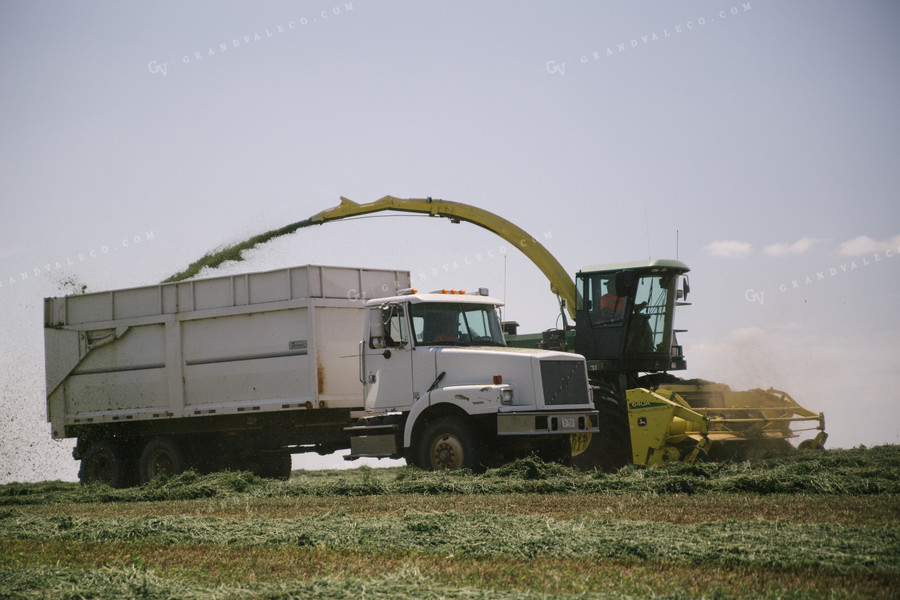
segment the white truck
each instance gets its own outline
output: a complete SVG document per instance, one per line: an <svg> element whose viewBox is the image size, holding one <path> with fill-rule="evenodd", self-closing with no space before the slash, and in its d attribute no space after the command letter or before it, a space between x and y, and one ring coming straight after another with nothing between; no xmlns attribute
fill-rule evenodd
<svg viewBox="0 0 900 600"><path fill-rule="evenodd" d="M497 313L500 302L481 290L475 293L419 293L409 288L409 272L307 265L277 270L45 299L45 356L48 418L54 439L78 438L73 457L81 461L79 480L127 486L191 468L201 472L241 468L269 477L289 477L292 453L350 449L349 457L400 457L425 469L460 468L480 469L532 451L551 459L569 456L569 434L598 432L598 413L594 410L584 358L568 353L506 347Z"/></svg>

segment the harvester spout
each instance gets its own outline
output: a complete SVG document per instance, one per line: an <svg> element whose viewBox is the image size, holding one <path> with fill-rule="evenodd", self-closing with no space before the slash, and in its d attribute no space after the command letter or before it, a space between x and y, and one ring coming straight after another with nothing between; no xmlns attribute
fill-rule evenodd
<svg viewBox="0 0 900 600"><path fill-rule="evenodd" d="M383 211L394 211L424 214L434 217L444 217L455 223L465 221L476 225L494 233L516 247L532 261L544 274L550 282L551 291L565 301L565 306L571 318L575 319L575 310L577 303L577 295L575 283L568 273L550 252L531 235L507 220L493 213L467 204L431 198L399 198L387 195L371 203L360 204L341 196L341 203L337 206L317 213L309 218L310 224L321 224L331 221Z"/></svg>

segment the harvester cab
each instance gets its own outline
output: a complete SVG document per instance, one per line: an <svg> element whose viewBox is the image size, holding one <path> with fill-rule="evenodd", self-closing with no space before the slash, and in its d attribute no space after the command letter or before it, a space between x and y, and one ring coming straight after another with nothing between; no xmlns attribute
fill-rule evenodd
<svg viewBox="0 0 900 600"><path fill-rule="evenodd" d="M663 464L680 460L691 462L706 454L710 446L707 434L710 419L695 411L676 394L658 393L642 380L642 374L652 373L654 380L667 377L667 372L686 369L686 362L674 328L674 314L676 306L684 305L689 289L687 278L688 266L678 260L651 260L582 268L575 276L576 295L574 335L567 336L570 348L587 359L591 380L603 396L618 403L626 416L630 433L630 462L637 464ZM573 463L579 466L588 465L609 448L586 436L582 444L573 444Z"/></svg>
<svg viewBox="0 0 900 600"><path fill-rule="evenodd" d="M627 404L635 462L664 463L674 460L692 460L712 449L716 456L744 456L748 450L790 449L789 439L804 431L815 431L815 437L800 444L805 448L822 448L825 442L824 416L799 406L787 393L772 389L734 392L726 385L699 380L685 381L669 373L686 369L687 364L676 334L686 331L674 328L675 307L689 305L686 301L690 289L687 277L688 266L677 260L654 260L583 268L576 275L576 299L574 351L586 357L592 381L608 383ZM666 433L655 432L649 412L670 411L672 420Z"/></svg>
<svg viewBox="0 0 900 600"><path fill-rule="evenodd" d="M586 268L576 274L577 299L575 325L575 352L586 356L591 371L602 373L619 373L660 372L686 369L686 363L674 329L674 310L677 305L683 305L689 290L686 274L690 269L683 263L672 260L651 261Z"/></svg>

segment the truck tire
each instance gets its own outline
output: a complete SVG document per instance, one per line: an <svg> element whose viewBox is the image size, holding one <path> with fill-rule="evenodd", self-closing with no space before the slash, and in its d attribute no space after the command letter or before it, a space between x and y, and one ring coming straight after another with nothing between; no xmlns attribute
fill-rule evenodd
<svg viewBox="0 0 900 600"><path fill-rule="evenodd" d="M439 417L427 425L420 436L415 463L422 469L434 471L438 470L466 468L474 472L479 472L483 470L479 454L477 440L472 430L465 420L459 417Z"/></svg>
<svg viewBox="0 0 900 600"><path fill-rule="evenodd" d="M102 483L115 488L129 487L131 480L131 472L124 451L108 441L101 441L91 445L82 458L78 476L82 484Z"/></svg>
<svg viewBox="0 0 900 600"><path fill-rule="evenodd" d="M586 448L578 454L572 456L571 465L583 471L599 470L609 473L614 473L624 466L632 462L631 436L627 410L619 400L619 396L611 385L594 383L593 390L595 407L599 413L599 432L592 434Z"/></svg>
<svg viewBox="0 0 900 600"><path fill-rule="evenodd" d="M139 471L141 483L146 483L161 475L171 476L180 474L184 469L184 459L182 451L173 440L163 437L157 437L147 443L141 455L139 463Z"/></svg>
<svg viewBox="0 0 900 600"><path fill-rule="evenodd" d="M552 462L567 466L571 466L572 454L571 436L554 436L554 439L545 443L538 447L537 456L545 462Z"/></svg>

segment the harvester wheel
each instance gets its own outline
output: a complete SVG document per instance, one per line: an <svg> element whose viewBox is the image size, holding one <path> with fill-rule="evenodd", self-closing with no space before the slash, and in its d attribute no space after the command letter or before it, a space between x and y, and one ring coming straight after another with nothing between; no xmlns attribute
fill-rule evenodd
<svg viewBox="0 0 900 600"><path fill-rule="evenodd" d="M576 455L572 455L571 465L581 470L588 471L598 469L611 474L632 461L632 451L627 410L619 400L619 396L613 387L604 383L592 384L595 407L599 413L599 432L591 434L586 447L584 447L585 434L576 434L579 438L573 441L572 448L585 449Z"/></svg>
<svg viewBox="0 0 900 600"><path fill-rule="evenodd" d="M690 456L697 447L698 443L693 441L689 441L677 445L680 452L680 460L685 461L686 458ZM709 462L709 453L703 448L699 448L696 456L693 462Z"/></svg>

